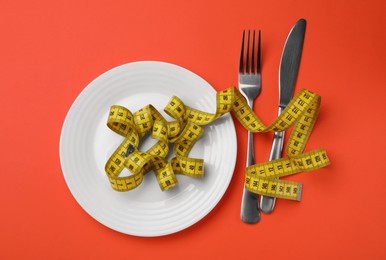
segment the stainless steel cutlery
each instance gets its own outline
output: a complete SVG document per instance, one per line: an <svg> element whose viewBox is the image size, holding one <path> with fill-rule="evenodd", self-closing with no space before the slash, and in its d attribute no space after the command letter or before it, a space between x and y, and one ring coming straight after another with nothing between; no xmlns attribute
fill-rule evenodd
<svg viewBox="0 0 386 260"><path fill-rule="evenodd" d="M292 98L293 95L301 57L306 25L305 19L299 19L291 30L287 38L283 51L280 64L279 77L279 101L278 114L280 115ZM243 32L238 77L240 91L246 99L249 106L253 109L253 103L256 97L260 94L261 88L261 47L260 30L258 33L257 47L255 42L256 32L252 32L248 31L246 37L246 31ZM251 224L260 221L260 216L258 195L251 192L244 188L241 209L241 218L243 222ZM281 157L284 140L284 131L275 133L269 160L274 160ZM275 203L275 197L261 196L260 201L260 208L265 213L270 213L274 209ZM246 166L254 165L253 133L248 131L248 142ZM244 41L247 36L247 42Z"/></svg>
<svg viewBox="0 0 386 260"><path fill-rule="evenodd" d="M238 78L240 91L246 99L248 104L253 111L253 103L256 97L260 94L261 86L261 63L260 30L258 33L257 49L255 41L256 34L253 30L252 40L251 42L250 31L248 31L246 47L245 46L245 30L243 33ZM243 222L251 224L260 221L260 214L258 204L258 195L251 192L244 188L241 209L241 218ZM254 164L253 132L248 131L248 137L247 160L246 165L247 167Z"/></svg>
<svg viewBox="0 0 386 260"><path fill-rule="evenodd" d="M306 26L306 22L304 19L300 19L293 27L289 34L284 47L280 63L279 80L279 103L278 114L280 115L292 98L298 72L301 56ZM280 132L275 132L269 160L274 160L281 157L284 140L284 131ZM275 203L275 197L261 196L260 206L262 211L265 213L270 213L274 209Z"/></svg>

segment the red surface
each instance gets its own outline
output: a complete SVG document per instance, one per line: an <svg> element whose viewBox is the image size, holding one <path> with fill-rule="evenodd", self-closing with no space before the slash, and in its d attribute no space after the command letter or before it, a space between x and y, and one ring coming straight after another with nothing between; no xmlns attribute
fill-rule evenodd
<svg viewBox="0 0 386 260"><path fill-rule="evenodd" d="M386 179L383 165L386 145L384 116L386 69L386 1L340 1L334 0L254 1L127 1L44 1L2 1L0 5L0 116L2 120L0 137L2 174L0 190L1 203L0 226L1 234L0 259L210 259L277 259L286 257L300 259L383 259L386 255L385 235L386 231ZM235 173L228 190L216 208L199 223L179 233L159 238L144 238L125 235L109 229L91 218L75 201L66 185L61 171L59 155L59 139L63 121L72 103L85 86L103 72L121 64L142 60L158 60L178 64L200 75L218 90L224 89L237 84L237 69L242 29L262 29L263 91L255 103L255 111L267 125L275 119L278 99L278 70L283 44L292 25L301 17L308 21L303 53L296 90L306 88L323 96L320 115L306 150L325 147L332 162L332 166L317 171L288 177L305 184L301 203L279 200L272 215L263 215L259 225L246 225L239 220L246 146L246 132L237 122L238 156ZM255 136L256 160L260 162L267 160L273 134Z"/></svg>

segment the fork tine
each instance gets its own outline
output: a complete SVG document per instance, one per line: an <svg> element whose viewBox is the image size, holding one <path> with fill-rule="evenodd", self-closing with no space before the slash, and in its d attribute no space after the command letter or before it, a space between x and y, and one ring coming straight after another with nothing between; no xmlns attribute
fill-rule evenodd
<svg viewBox="0 0 386 260"><path fill-rule="evenodd" d="M249 74L249 57L250 41L250 30L248 30L248 39L247 46L246 61L246 73Z"/></svg>
<svg viewBox="0 0 386 260"><path fill-rule="evenodd" d="M257 59L257 73L260 74L261 72L261 33L259 29L258 38L258 44Z"/></svg>
<svg viewBox="0 0 386 260"><path fill-rule="evenodd" d="M252 56L251 54L252 59L251 66L252 64L251 69L251 73L254 74L255 72L255 66L256 68L255 63L255 30L253 30L252 48Z"/></svg>
<svg viewBox="0 0 386 260"><path fill-rule="evenodd" d="M244 42L245 34L245 30L243 30L242 40L241 49L240 59L239 70L240 73L243 73L244 69Z"/></svg>

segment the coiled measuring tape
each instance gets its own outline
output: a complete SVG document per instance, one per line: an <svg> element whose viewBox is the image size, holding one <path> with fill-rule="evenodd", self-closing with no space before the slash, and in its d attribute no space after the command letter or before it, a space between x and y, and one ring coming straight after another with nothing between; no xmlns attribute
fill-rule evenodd
<svg viewBox="0 0 386 260"><path fill-rule="evenodd" d="M178 185L178 181L175 174L181 174L197 178L204 177L204 163L202 159L187 157L190 151L203 132L202 126L212 122L226 113L231 112L246 129L255 133L260 132L276 132L285 131L293 125L293 129L286 146L286 153L289 157L253 165L246 168L245 175L245 187L252 192L263 195L301 201L302 183L276 179L303 171L309 171L328 166L330 162L324 149L319 149L303 153L306 144L316 120L319 111L321 98L316 94L305 89L300 91L271 125L265 126L247 104L237 88L233 87L216 93L216 113L208 113L186 106L178 97L173 96L163 111L176 120L169 123L153 106L148 105L132 114L126 107L115 105L111 107L107 125L111 130L126 138L106 162L105 170L113 189L120 191L127 191L135 188L141 184L144 175L153 170L162 191ZM152 137L158 142L144 152L138 150L139 141L150 131ZM165 158L169 151L169 143L173 143L175 157L168 162ZM119 176L124 168L132 173L128 176Z"/></svg>

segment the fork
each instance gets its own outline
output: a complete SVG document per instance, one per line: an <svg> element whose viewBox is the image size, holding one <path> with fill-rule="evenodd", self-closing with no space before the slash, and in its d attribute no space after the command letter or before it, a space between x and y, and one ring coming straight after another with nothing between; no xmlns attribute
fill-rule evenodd
<svg viewBox="0 0 386 260"><path fill-rule="evenodd" d="M261 58L260 35L260 29L258 34L257 53L255 58L255 29L253 32L253 40L250 48L250 32L248 29L248 39L245 54L244 49L245 29L243 32L240 60L238 79L239 81L239 90L246 99L249 106L253 111L253 103L256 97L260 94L261 86L261 64L260 66ZM260 219L260 215L258 201L258 195L248 191L244 186L241 209L241 218L243 222L250 224L257 223ZM253 134L252 132L248 131L248 143L246 167L254 164L254 157ZM250 54L250 50L251 48L251 56Z"/></svg>

